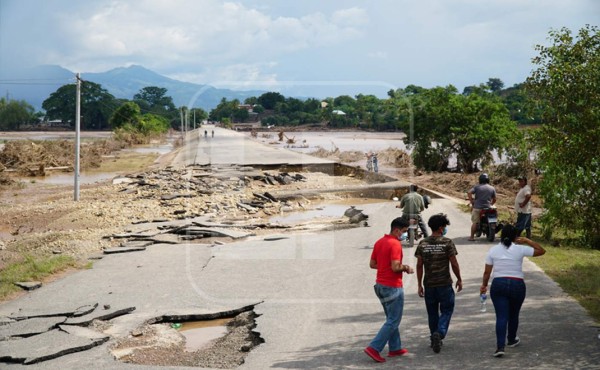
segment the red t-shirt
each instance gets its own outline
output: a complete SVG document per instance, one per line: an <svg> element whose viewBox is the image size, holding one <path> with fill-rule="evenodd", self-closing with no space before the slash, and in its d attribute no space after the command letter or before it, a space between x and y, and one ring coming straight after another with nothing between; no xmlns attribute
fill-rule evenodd
<svg viewBox="0 0 600 370"><path fill-rule="evenodd" d="M399 260L401 263L403 256L401 242L394 236L386 234L375 243L371 258L377 262L377 273L376 282L379 284L394 288L403 287L401 272L397 273L392 271L391 264L392 260Z"/></svg>

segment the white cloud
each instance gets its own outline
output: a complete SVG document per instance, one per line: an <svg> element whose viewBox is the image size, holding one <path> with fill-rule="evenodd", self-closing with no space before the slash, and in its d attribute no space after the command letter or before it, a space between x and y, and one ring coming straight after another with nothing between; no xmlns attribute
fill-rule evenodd
<svg viewBox="0 0 600 370"><path fill-rule="evenodd" d="M344 0L284 2L280 0L245 0L233 1L211 0L89 0L81 3L68 0L0 0L0 67L21 63L58 64L75 71L97 72L129 64L138 64L170 76L185 76L199 83L219 80L262 81L362 80L385 81L401 86L412 83L427 87L451 82L462 86L486 81L488 77L510 78L506 85L522 81L530 70L530 59L534 54L533 45L546 42L548 29L566 26L575 32L586 24L600 24L600 3L593 0L491 0L483 2L478 0L383 0L369 3L362 0ZM33 22L45 31L35 33L30 26Z"/></svg>
<svg viewBox="0 0 600 370"><path fill-rule="evenodd" d="M79 70L98 71L107 64L98 61L105 60L122 64L135 60L149 68L173 70L176 65L199 66L213 70L239 71L241 78L248 74L248 70L238 66L245 65L261 66L265 59L274 59L291 52L297 52L314 47L331 46L361 37L360 25L365 24L367 18L365 10L357 8L343 9L335 12L330 16L317 12L296 17L272 16L238 3L213 0L190 1L180 0L166 2L158 0L145 0L140 2L126 1L95 1L94 5L80 10L80 14L61 17L61 32L67 36L72 47L64 54L48 54L46 63L54 63Z"/></svg>
<svg viewBox="0 0 600 370"><path fill-rule="evenodd" d="M332 21L336 24L343 27L350 27L358 25L364 25L369 23L369 18L368 14L365 9L354 7L352 8L339 10L334 12L332 16Z"/></svg>

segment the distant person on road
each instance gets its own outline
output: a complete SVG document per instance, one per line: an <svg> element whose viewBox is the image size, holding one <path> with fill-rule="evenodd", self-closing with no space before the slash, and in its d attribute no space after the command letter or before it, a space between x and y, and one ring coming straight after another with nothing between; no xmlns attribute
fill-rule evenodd
<svg viewBox="0 0 600 370"><path fill-rule="evenodd" d="M402 208L402 216L407 220L414 218L418 220L418 225L422 232L424 237L428 237L428 232L422 217L421 216L421 212L425 210L425 205L423 197L418 193L418 186L413 184L409 185L409 192L404 195L400 200L400 204L395 208Z"/></svg>
<svg viewBox="0 0 600 370"><path fill-rule="evenodd" d="M204 137L207 138L207 130L205 130L204 133Z"/></svg>
<svg viewBox="0 0 600 370"><path fill-rule="evenodd" d="M386 318L385 322L364 352L376 362L383 362L387 361L379 353L388 345L388 357L401 356L409 352L402 348L399 327L402 318L404 302L404 295L402 273L411 274L415 272L410 266L402 264L403 255L400 237L407 229L409 224L405 219L398 217L391 222L391 232L385 235L375 243L369 264L370 268L377 270L376 281L374 287L375 293L381 302Z"/></svg>
<svg viewBox="0 0 600 370"><path fill-rule="evenodd" d="M470 189L468 193L468 198L472 208L471 219L472 223L469 241L475 241L475 233L477 229L477 226L480 220L480 212L482 209L489 208L495 204L496 200L496 192L494 187L489 184L490 179L488 173L482 173L479 177L479 184Z"/></svg>
<svg viewBox="0 0 600 370"><path fill-rule="evenodd" d="M521 175L518 179L520 189L515 198L515 210L517 213L517 218L516 227L518 237L525 229L527 238L531 238L531 227L532 215L530 198L531 200L532 191L530 187L527 183L527 177Z"/></svg>
<svg viewBox="0 0 600 370"><path fill-rule="evenodd" d="M374 153L370 152L366 154L367 160L366 167L369 172L371 172L373 169L373 154Z"/></svg>
<svg viewBox="0 0 600 370"><path fill-rule="evenodd" d="M496 323L495 328L496 332L497 348L494 354L496 358L504 355L505 345L509 347L515 347L521 343L517 333L519 322L519 314L526 295L526 289L522 267L523 257L536 257L545 254L545 249L535 242L525 237L517 237L517 229L511 225L505 225L502 230L501 237L501 242L490 249L485 259L485 268L480 293L485 295L491 273L492 279L490 294L496 313Z"/></svg>
<svg viewBox="0 0 600 370"><path fill-rule="evenodd" d="M452 286L453 282L450 273L450 265L457 280L456 284L457 292L462 291L462 282L459 264L456 257L458 253L453 241L445 236L450 222L446 215L440 213L430 217L428 224L433 234L420 242L415 252L417 260L417 267L418 295L424 299L428 316L428 322L430 333L431 347L435 353L439 353L444 339L448 331L455 304L455 294Z"/></svg>
<svg viewBox="0 0 600 370"><path fill-rule="evenodd" d="M211 130L211 135L214 139L214 130Z"/></svg>
<svg viewBox="0 0 600 370"><path fill-rule="evenodd" d="M377 155L378 154L374 153L372 155L372 161L373 171L377 173L378 171L378 160Z"/></svg>

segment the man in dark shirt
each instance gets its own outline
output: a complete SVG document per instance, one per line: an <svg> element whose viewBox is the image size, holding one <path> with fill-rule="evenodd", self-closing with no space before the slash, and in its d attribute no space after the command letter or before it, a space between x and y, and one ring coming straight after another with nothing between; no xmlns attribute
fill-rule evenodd
<svg viewBox="0 0 600 370"><path fill-rule="evenodd" d="M473 187L468 193L469 202L472 207L471 221L472 221L470 236L468 240L471 241L475 241L475 235L480 218L480 211L483 209L492 207L496 202L496 192L494 187L489 184L490 181L488 173L482 173L479 177L479 184Z"/></svg>
<svg viewBox="0 0 600 370"><path fill-rule="evenodd" d="M457 292L462 291L462 282L459 265L456 257L457 251L452 240L444 236L450 223L445 214L436 214L429 219L428 224L433 234L420 242L415 252L417 259L417 269L418 293L420 297L424 297L428 316L428 321L431 338L431 347L435 353L439 353L444 339L448 331L450 320L454 310L455 294L452 286L453 282L450 273L450 265L457 279L456 284Z"/></svg>

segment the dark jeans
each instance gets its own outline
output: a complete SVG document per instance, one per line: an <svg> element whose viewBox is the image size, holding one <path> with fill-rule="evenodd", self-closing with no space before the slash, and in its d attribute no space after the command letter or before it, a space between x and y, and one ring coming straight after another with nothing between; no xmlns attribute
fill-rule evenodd
<svg viewBox="0 0 600 370"><path fill-rule="evenodd" d="M496 278L492 281L490 294L496 313L496 326L497 348L504 348L508 336L508 341L514 341L516 337L519 323L519 314L526 295L526 287L524 281L510 278Z"/></svg>
<svg viewBox="0 0 600 370"><path fill-rule="evenodd" d="M531 235L531 221L532 217L531 213L518 213L517 216L517 221L515 225L515 229L516 228L518 232L518 236L520 236L523 230L526 230L526 235L529 239Z"/></svg>
<svg viewBox="0 0 600 370"><path fill-rule="evenodd" d="M428 317L428 321L430 333L439 332L442 338L446 336L455 304L455 294L452 285L437 287L425 287L424 292L424 296Z"/></svg>

